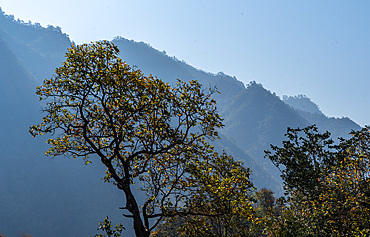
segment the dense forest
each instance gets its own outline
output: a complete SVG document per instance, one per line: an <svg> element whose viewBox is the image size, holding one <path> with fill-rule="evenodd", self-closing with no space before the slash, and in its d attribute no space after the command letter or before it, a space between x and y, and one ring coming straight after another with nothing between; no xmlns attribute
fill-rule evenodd
<svg viewBox="0 0 370 237"><path fill-rule="evenodd" d="M305 236L352 235L363 236L369 233L369 193L368 128L363 129L348 118L330 118L324 115L310 99L304 96L286 97L280 98L258 83L253 81L246 85L236 79L223 73L211 74L195 68L182 61L154 49L148 44L117 37L111 41L119 50L119 57L129 65L136 65L149 80L153 74L176 89L177 78L184 82L183 90L195 79L202 88L216 88L220 93L211 94L224 127L216 122L219 139L210 142L225 168L214 173L203 172L204 178L215 179L216 175L224 174L225 180L238 184L233 200L243 207L238 211L232 208L224 211L230 214L221 218L215 216L191 217L184 215L173 216L167 213L169 218L160 222L153 232L157 236L178 236L177 228L186 236L259 236L264 235L279 236L286 235ZM42 27L38 24L26 23L4 14L0 9L0 89L2 94L0 123L2 127L0 158L0 232L8 237L30 232L33 236L94 236L101 221L100 229L109 232L107 222L122 223L126 230L118 228L124 236L134 234L131 218L123 218L124 211L118 208L126 205L125 198L114 182L110 184L104 183L106 169L98 159L91 159L92 164L85 166L85 162L68 157L46 158L44 154L49 147L43 142L51 137L32 138L28 131L30 126L40 123L45 115L43 109L46 105L35 93L44 80L54 78L58 73L55 69L61 67L71 47L76 47L66 34L58 27ZM215 207L227 205L215 194L209 210L220 211ZM135 189L133 193L141 203L146 197ZM201 214L205 211L206 204L195 207ZM246 194L244 200L237 191L243 188ZM227 168L230 164L239 167L237 172ZM240 181L231 181L240 174ZM185 223L193 228L182 228ZM223 151L233 159L223 156ZM358 131L350 135L351 130ZM331 131L331 136L324 131ZM206 170L212 167L204 166Z"/></svg>

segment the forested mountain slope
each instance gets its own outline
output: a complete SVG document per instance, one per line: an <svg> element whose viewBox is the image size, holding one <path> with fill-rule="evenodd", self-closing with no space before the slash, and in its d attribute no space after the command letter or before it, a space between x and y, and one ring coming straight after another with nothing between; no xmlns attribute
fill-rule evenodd
<svg viewBox="0 0 370 237"><path fill-rule="evenodd" d="M40 81L49 76L54 72L55 67L63 61L66 50L71 44L71 42L67 35L62 33L60 27L48 26L46 29L38 24L26 23L14 19L14 16L5 15L0 9L0 35L3 40L19 59L27 70L36 78Z"/></svg>
<svg viewBox="0 0 370 237"><path fill-rule="evenodd" d="M4 14L0 11L0 122L1 126L0 149L0 231L8 236L15 236L21 231L27 232L35 236L88 236L95 233L98 222L103 220L107 214L114 221L121 218L121 213L118 207L124 205L123 196L112 185L104 184L100 179L104 173L97 161L91 166L84 166L81 160L73 160L61 157L51 160L44 156L46 146L41 139L33 139L28 133L28 127L38 122L41 117L41 106L34 92L36 86L45 78L50 78L55 68L61 65L67 48L72 44L71 40L57 28L51 26L44 28L37 24L24 23ZM137 65L146 75L151 74L171 83L176 83L177 78L185 81L197 79L206 87L216 86L222 94L215 94L219 111L224 119L225 127L221 132L221 139L215 142L216 147L243 161L245 165L251 168L253 173L252 179L258 188L267 187L281 194L279 174L269 161L263 158L263 150L269 147L269 143L280 144L287 127L307 126L314 120L287 105L272 93L264 89L262 85L253 82L246 86L235 78L221 73L213 74L202 71L152 48L148 44L136 42L119 37L112 41L121 49L121 57L131 65ZM340 133L348 133L354 126L351 120L345 119ZM322 129L335 129L335 126L321 123ZM129 219L127 226L132 226ZM132 229L128 228L128 235Z"/></svg>

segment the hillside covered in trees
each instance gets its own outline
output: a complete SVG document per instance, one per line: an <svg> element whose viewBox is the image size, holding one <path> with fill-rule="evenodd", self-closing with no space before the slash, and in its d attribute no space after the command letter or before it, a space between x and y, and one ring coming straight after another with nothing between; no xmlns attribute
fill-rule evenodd
<svg viewBox="0 0 370 237"><path fill-rule="evenodd" d="M35 94L36 88L46 78L51 78L55 68L59 67L65 59L64 55L74 42L59 28L51 26L44 28L37 24L21 22L12 16L5 15L0 8L0 90L2 97L0 104L1 113L0 122L2 126L0 140L0 231L8 236L15 236L23 231L35 236L89 236L94 234L98 223L107 215L115 222L124 222L124 226L131 227L131 221L122 221L121 211L117 208L123 205L121 194L110 185L100 181L104 174L104 168L96 161L90 166L85 166L81 161L61 157L50 159L43 156L47 149L43 138L32 139L28 131L30 126L42 118L42 103ZM212 143L219 152L225 151L236 159L241 161L252 170L251 180L258 190L262 188L271 189L277 197L283 195L281 173L269 159L264 158L264 150L269 149L271 144L280 146L288 127L301 128L316 124L320 132L328 130L333 133L333 138L348 137L351 130L360 130L361 127L348 118L330 118L324 115L310 99L304 96L280 98L253 80L246 86L236 78L221 73L211 74L195 68L186 63L157 50L145 43L128 40L122 37L117 37L111 41L120 49L120 57L130 65L135 65L147 75L151 74L174 86L178 78L184 81L196 80L205 87L217 87L220 92L213 97L217 102L218 113L222 116L225 127L219 131L221 139ZM129 236L133 229L127 227L126 232Z"/></svg>

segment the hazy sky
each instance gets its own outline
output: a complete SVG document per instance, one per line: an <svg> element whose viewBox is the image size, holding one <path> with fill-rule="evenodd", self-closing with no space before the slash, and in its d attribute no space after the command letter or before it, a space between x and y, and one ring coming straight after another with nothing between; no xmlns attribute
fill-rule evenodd
<svg viewBox="0 0 370 237"><path fill-rule="evenodd" d="M44 26L50 25L59 26L77 43L106 39L110 40L117 35L137 41L143 41L158 49L187 62L194 67L215 73L222 71L246 83L252 80L262 83L264 87L280 95L290 95L305 94L317 104L326 115L338 117L347 116L361 125L370 124L370 96L368 92L370 85L370 0L345 1L341 0L280 1L246 0L155 0L32 0L0 0L0 6L4 12L26 21L37 22Z"/></svg>

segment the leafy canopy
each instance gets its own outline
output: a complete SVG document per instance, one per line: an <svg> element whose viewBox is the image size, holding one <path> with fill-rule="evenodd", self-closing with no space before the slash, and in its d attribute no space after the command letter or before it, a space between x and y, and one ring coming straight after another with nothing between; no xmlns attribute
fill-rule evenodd
<svg viewBox="0 0 370 237"><path fill-rule="evenodd" d="M334 145L329 133L319 134L315 125L302 129L288 129L287 136L289 140L283 142L283 147L271 146L275 153L267 152L267 156L277 167L282 166L282 177L286 186L285 187L288 196L287 205L283 210L281 216L276 218L267 225L268 232L275 236L287 235L302 236L366 236L370 234L370 181L369 177L370 171L370 133L368 127L356 132L352 132L353 137L347 140L341 139L339 145Z"/></svg>
<svg viewBox="0 0 370 237"><path fill-rule="evenodd" d="M237 209L244 209L251 213L249 192L253 187L249 180L249 170L243 169L240 163L225 155L219 155L208 142L218 137L217 129L223 126L222 121L216 110L215 102L211 97L215 89L203 89L197 81L185 82L178 80L177 85L173 87L159 79L152 76L146 76L139 70L130 67L118 57L119 49L109 42L104 41L90 44L73 45L66 55L66 60L51 79L46 79L36 92L45 103L44 111L46 114L41 124L30 127L30 133L34 136L48 134L53 135L46 142L51 145L46 154L50 156L69 155L75 158L82 157L87 164L98 157L107 169L104 182L111 182L124 192L127 204L122 208L129 212L125 216L133 219L134 230L137 236L147 236L164 217L172 217L178 215L219 216L236 212L228 206L217 206L229 202L234 202ZM131 188L137 183L146 198L141 204L133 193ZM223 170L217 169L218 165L228 166L231 175L225 175ZM244 195L232 195L233 191ZM205 203L209 208L201 208Z"/></svg>

